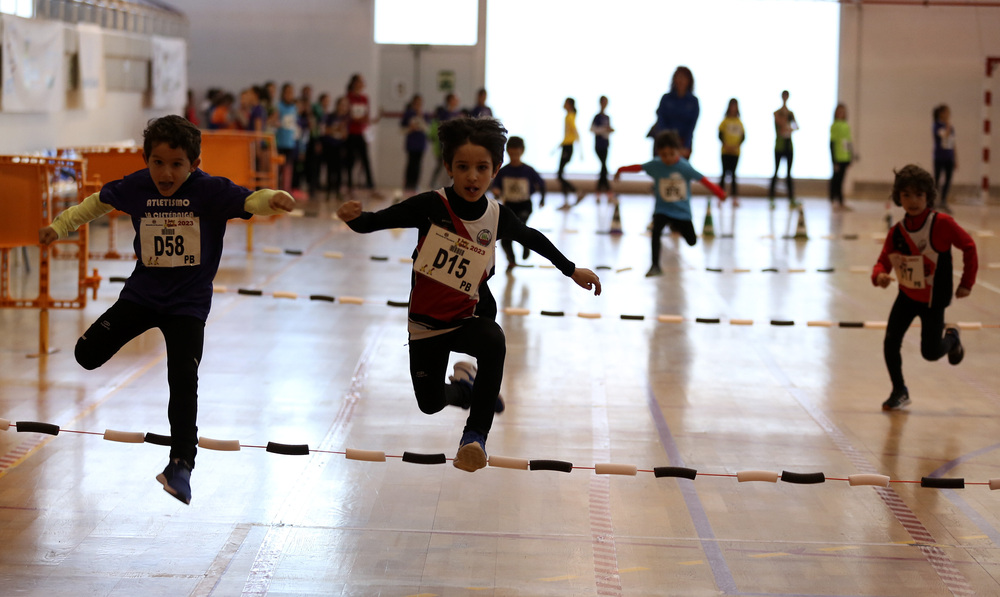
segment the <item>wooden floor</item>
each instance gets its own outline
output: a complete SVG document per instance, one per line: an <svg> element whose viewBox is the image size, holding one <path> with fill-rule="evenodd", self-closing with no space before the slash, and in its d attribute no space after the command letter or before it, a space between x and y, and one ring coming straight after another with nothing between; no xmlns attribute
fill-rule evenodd
<svg viewBox="0 0 1000 597"><path fill-rule="evenodd" d="M948 309L947 320L994 326L963 331L966 359L959 367L922 361L913 331L904 344L904 367L913 402L905 413L879 410L890 389L881 353L884 323L897 290L873 289L868 276L886 229L882 201L857 202L850 213L832 213L823 199L806 200L808 241L783 239L796 228L784 202L773 212L759 199L714 215L716 237L688 247L664 238L664 276L647 280L649 197L622 198L623 235L607 235L611 213L591 198L568 213L545 207L530 220L581 266L600 268L605 294L590 296L534 257L507 277L501 252L492 288L502 306L529 309L528 315L500 314L508 345L504 391L508 407L496 422L487 447L491 455L572 462L572 473L488 468L469 475L450 466L403 463L402 452L454 455L466 413L455 408L429 418L417 409L408 374L404 310L386 304L407 299L413 230L357 235L330 217L331 205L311 202L303 215L255 227L255 251L247 254L243 225L231 225L220 273L200 376L200 434L242 443L241 452L199 451L190 507L171 498L153 478L167 462L165 447L103 441L104 429L167 434L165 357L159 332L142 335L97 371L85 371L72 359L75 339L115 300L130 261L94 261L105 281L85 310L52 312L51 345L60 351L38 359L38 313L0 309L0 418L60 425L60 435L0 431L0 594L9 595L175 596L180 595L496 595L1000 595L1000 495L984 484L1000 475L1000 272L999 207L957 206L956 217L978 240L981 269L974 293ZM738 482L737 472L824 473L824 484ZM310 445L309 456L278 455L262 449L269 442ZM921 488L921 477L965 478L965 489ZM888 474L890 487L850 486L848 475ZM637 476L595 475L596 463L636 465ZM347 448L385 451L387 463L347 460ZM696 468L695 480L654 476L654 467ZM30 294L36 279L19 267L14 289ZM70 263L55 267L67 295L74 282ZM94 226L94 249L106 244L107 227ZM838 323L876 322L873 329L841 328ZM706 201L699 198L694 215L700 230ZM365 299L361 305L340 303L345 296ZM310 295L333 295L338 301L309 300Z"/></svg>

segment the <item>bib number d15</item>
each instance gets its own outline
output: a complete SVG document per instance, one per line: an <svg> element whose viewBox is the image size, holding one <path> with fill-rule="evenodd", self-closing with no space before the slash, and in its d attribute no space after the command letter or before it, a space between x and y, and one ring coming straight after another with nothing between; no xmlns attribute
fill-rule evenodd
<svg viewBox="0 0 1000 597"><path fill-rule="evenodd" d="M492 246L482 247L472 241L432 224L414 263L414 270L419 274L423 275L470 296L475 294L486 270L490 264L493 250Z"/></svg>

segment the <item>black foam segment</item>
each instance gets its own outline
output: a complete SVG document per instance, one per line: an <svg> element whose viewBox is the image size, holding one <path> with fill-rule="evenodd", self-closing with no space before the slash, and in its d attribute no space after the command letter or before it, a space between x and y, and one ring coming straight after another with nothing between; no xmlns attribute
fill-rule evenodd
<svg viewBox="0 0 1000 597"><path fill-rule="evenodd" d="M404 451L401 461L417 464L433 465L446 463L446 457L444 453L432 454L423 454Z"/></svg>
<svg viewBox="0 0 1000 597"><path fill-rule="evenodd" d="M168 447L171 446L171 437L148 432L144 436L144 441L155 445L166 446Z"/></svg>
<svg viewBox="0 0 1000 597"><path fill-rule="evenodd" d="M258 296L262 296L263 293L262 290L256 289L248 289L240 288L237 293L243 295Z"/></svg>
<svg viewBox="0 0 1000 597"><path fill-rule="evenodd" d="M640 321L645 319L645 315L631 315L623 314L619 317L623 320L638 320Z"/></svg>
<svg viewBox="0 0 1000 597"><path fill-rule="evenodd" d="M669 466L665 467L654 467L654 476L658 478L665 477L677 477L695 480L697 473L696 469L694 469L683 467L674 467Z"/></svg>
<svg viewBox="0 0 1000 597"><path fill-rule="evenodd" d="M811 484L824 483L826 479L824 473L820 472L816 473L797 473L786 471L782 471L781 480L785 482L797 484Z"/></svg>
<svg viewBox="0 0 1000 597"><path fill-rule="evenodd" d="M315 300L331 302L335 301L335 296L326 295L314 294L309 296L310 300Z"/></svg>
<svg viewBox="0 0 1000 597"><path fill-rule="evenodd" d="M838 322L838 326L842 328L863 328L865 323L861 322Z"/></svg>
<svg viewBox="0 0 1000 597"><path fill-rule="evenodd" d="M269 441L266 447L266 451L279 454L290 455L309 455L310 452L307 444L283 444Z"/></svg>
<svg viewBox="0 0 1000 597"><path fill-rule="evenodd" d="M696 323L716 324L720 323L720 319L718 318L696 318Z"/></svg>
<svg viewBox="0 0 1000 597"><path fill-rule="evenodd" d="M555 460L529 460L529 470L535 471L538 470L547 470L568 473L572 471L573 466L570 462Z"/></svg>
<svg viewBox="0 0 1000 597"><path fill-rule="evenodd" d="M547 311L543 310L540 315L547 316L560 317L564 316L564 312L562 311Z"/></svg>
<svg viewBox="0 0 1000 597"><path fill-rule="evenodd" d="M30 432L43 433L51 435L58 435L60 430L59 425L38 422L22 421L18 421L16 424L17 432Z"/></svg>
<svg viewBox="0 0 1000 597"><path fill-rule="evenodd" d="M940 478L922 477L921 482L921 487L949 489L965 489L965 482L964 478Z"/></svg>
<svg viewBox="0 0 1000 597"><path fill-rule="evenodd" d="M399 301L387 300L387 305L391 307L402 307L404 308L409 306L409 301Z"/></svg>

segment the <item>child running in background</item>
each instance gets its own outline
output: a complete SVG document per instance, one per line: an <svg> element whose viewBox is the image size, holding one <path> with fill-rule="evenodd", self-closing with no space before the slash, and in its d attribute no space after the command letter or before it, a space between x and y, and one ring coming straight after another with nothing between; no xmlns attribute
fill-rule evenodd
<svg viewBox="0 0 1000 597"><path fill-rule="evenodd" d="M360 201L345 202L337 214L354 231L364 233L393 228L417 228L419 238L415 249L408 314L410 373L419 409L431 415L450 405L471 408L453 465L470 473L487 465L485 445L496 412L504 410L500 393L506 349L503 331L495 320L498 306L486 283L494 273L495 243L498 239L514 239L550 260L561 272L583 288L601 293L600 278L588 269L577 268L543 234L524 225L512 211L486 196L502 162L506 129L495 119L458 118L442 123L439 130L443 162L454 183L448 188L422 193L377 212L363 212ZM455 365L452 383L444 384L449 357L452 351L476 357L479 367L462 362Z"/></svg>
<svg viewBox="0 0 1000 597"><path fill-rule="evenodd" d="M905 210L904 218L890 229L881 253L872 271L872 283L886 289L894 279L899 283L899 292L889 315L884 343L884 356L892 384L891 395L881 404L884 411L896 410L911 403L902 373L901 345L906 332L915 317L921 318L921 354L925 360L934 361L947 354L950 363L957 366L965 356L957 326L945 329L944 312L951 299L953 280L951 248L955 246L963 252L963 273L954 297L963 298L969 295L976 279L978 264L976 245L970 235L949 216L932 210L937 195L934 180L928 172L914 165L907 165L895 174L892 196L894 203ZM889 274L893 269L897 275L895 279Z"/></svg>
<svg viewBox="0 0 1000 597"><path fill-rule="evenodd" d="M401 126L405 134L405 147L407 158L404 180L404 191L410 193L415 192L419 181L423 158L427 147L427 117L423 110L423 100L421 94L414 94L407 106L401 120Z"/></svg>
<svg viewBox="0 0 1000 597"><path fill-rule="evenodd" d="M728 173L731 178L730 195L733 199L734 205L738 205L737 193L738 194L736 171L740 155L741 146L745 139L745 130L740 118L739 104L737 98L732 98L729 102L725 117L719 127L719 138L722 143L721 153L722 171L719 184L720 188L725 188L725 183Z"/></svg>
<svg viewBox="0 0 1000 597"><path fill-rule="evenodd" d="M601 168L596 188L596 192L606 192L610 190L610 185L608 179L607 157L608 159L610 134L615 131L611 126L610 119L606 112L608 101L607 96L601 96L599 100L600 110L598 114L593 119L590 130L594 134L595 152L601 164Z"/></svg>
<svg viewBox="0 0 1000 597"><path fill-rule="evenodd" d="M253 192L222 177L212 177L199 169L201 132L184 118L171 115L150 121L144 132L143 158L148 167L104 186L81 203L62 212L50 225L39 230L39 241L44 245L65 237L80 226L117 208L131 216L135 234L136 264L117 301L77 341L74 357L88 371L101 366L129 341L152 328L160 328L166 345L169 394L168 412L171 440L169 462L157 479L168 493L188 505L191 499L190 475L195 463L197 439L197 393L198 369L202 358L205 322L211 307L214 279L220 263L227 220L291 211L296 201L284 191L262 190Z"/></svg>
<svg viewBox="0 0 1000 597"><path fill-rule="evenodd" d="M564 177L564 169L572 157L574 144L580 139L575 123L576 111L574 98L566 98L563 108L566 112L564 124L564 138L560 145L561 154L557 177L561 187L561 191L564 195L564 204L558 209L565 210L570 209L569 193L577 194L576 203L579 203L582 199L575 186Z"/></svg>
<svg viewBox="0 0 1000 597"><path fill-rule="evenodd" d="M660 264L661 236L665 227L669 225L671 230L681 234L690 247L698 241L692 221L690 202L691 192L689 183L693 180L699 182L711 191L720 201L726 198L724 191L691 166L687 160L681 157L683 146L679 135L673 131L666 131L658 134L655 139L654 146L658 158L646 163L620 167L613 178L617 182L623 172L645 172L654 179L655 204L654 208L651 246L652 252L652 264L645 276L650 277L662 275Z"/></svg>
<svg viewBox="0 0 1000 597"><path fill-rule="evenodd" d="M493 194L525 224L533 210L531 198L537 191L541 195L539 206L543 208L545 201L545 185L539 174L530 166L520 161L525 149L523 138L512 135L507 142L507 151L511 161L499 170L493 184ZM508 261L506 272L511 272L517 265L511 238L505 238L500 241ZM522 259L527 259L531 251L526 245L523 249Z"/></svg>

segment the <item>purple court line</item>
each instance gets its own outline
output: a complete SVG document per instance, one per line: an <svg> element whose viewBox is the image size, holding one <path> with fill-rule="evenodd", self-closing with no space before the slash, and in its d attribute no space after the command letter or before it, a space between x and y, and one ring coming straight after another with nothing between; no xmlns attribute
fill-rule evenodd
<svg viewBox="0 0 1000 597"><path fill-rule="evenodd" d="M285 516L301 511L301 501L311 494L308 488L316 483L329 455L312 453L295 486L295 492L289 495L279 508L273 522L269 528L254 559L242 591L243 596L264 597L268 592L271 581L284 552L284 548L291 535L293 527L282 520ZM376 329L356 364L351 383L325 437L318 446L320 450L329 450L329 446L340 443L350 426L354 410L361 397L361 393L367 382L368 370L375 356L385 330L380 324Z"/></svg>
<svg viewBox="0 0 1000 597"><path fill-rule="evenodd" d="M679 478L678 485L695 528L711 570L718 589L728 595L740 595L734 579L712 529L710 521L692 483ZM661 445L665 451L672 466L684 467L685 465L678 448L657 401L652 385L648 385L648 406L659 436Z"/></svg>
<svg viewBox="0 0 1000 597"><path fill-rule="evenodd" d="M954 489L944 489L943 493L952 504L960 510L966 517L970 519L983 534L987 535L994 545L1000 546L1000 532L986 519L977 511ZM933 478L940 478L953 469L964 462L1000 448L1000 444L994 444L963 455L943 465L927 476Z"/></svg>

